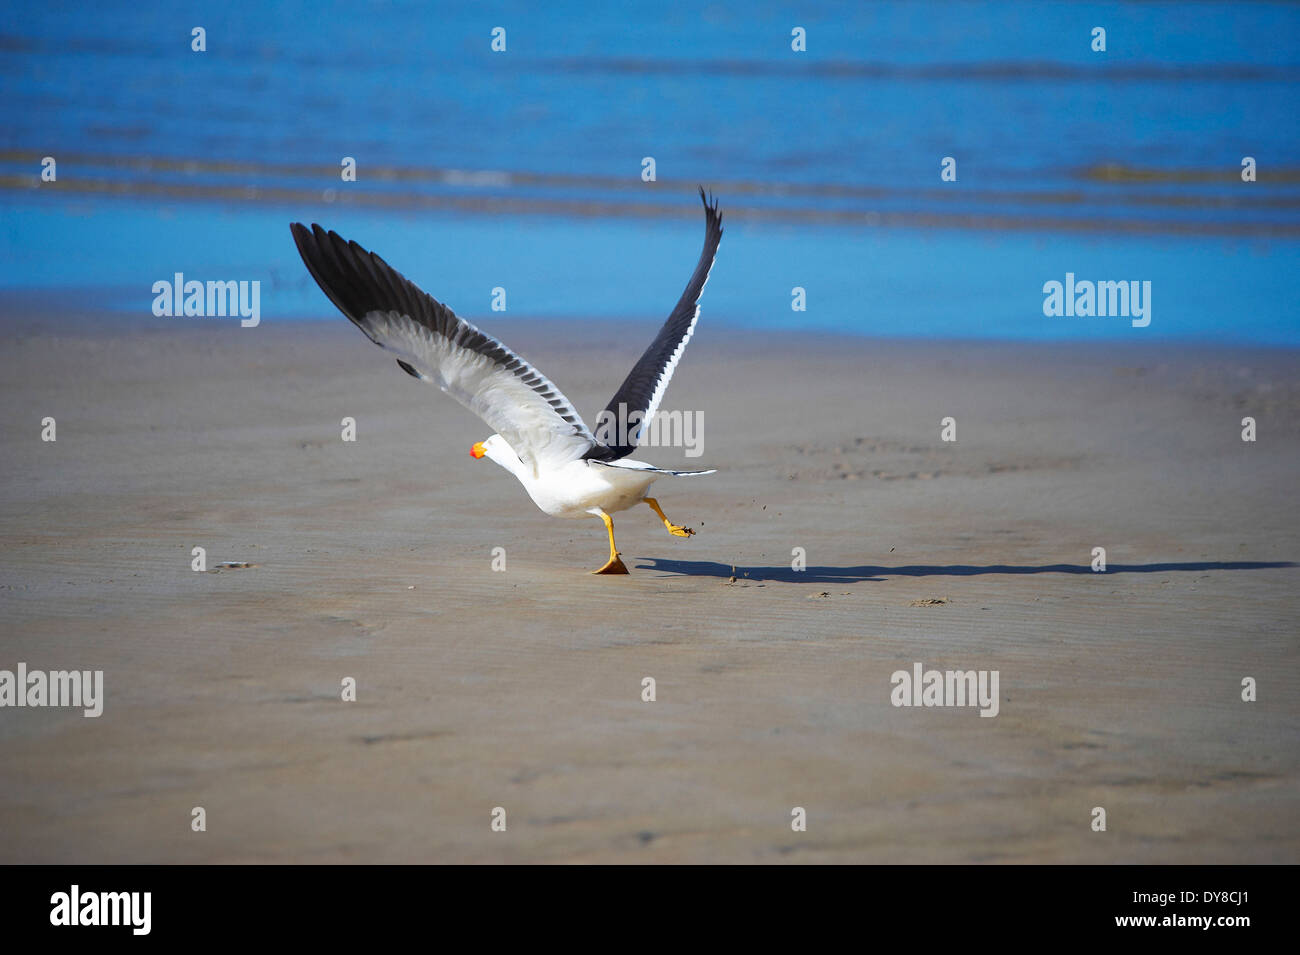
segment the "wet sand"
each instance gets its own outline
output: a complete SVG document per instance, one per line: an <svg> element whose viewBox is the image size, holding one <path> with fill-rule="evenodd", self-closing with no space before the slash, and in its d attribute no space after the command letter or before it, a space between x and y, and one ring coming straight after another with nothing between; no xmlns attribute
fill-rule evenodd
<svg viewBox="0 0 1300 955"><path fill-rule="evenodd" d="M591 577L607 553L600 522L560 522L539 513L508 473L467 453L490 430L442 394L408 377L343 320L242 328L216 319L157 326L83 315L31 320L10 314L1 322L4 486L0 499L0 668L103 669L106 698L100 719L61 709L0 709L0 862L1300 862L1300 672L1296 620L1299 562L1300 358L1294 350L893 342L737 332L703 322L664 404L704 414L703 457L664 447L638 455L662 466L719 467L719 474L655 485L668 516L699 531L688 541L669 536L647 507L614 516L629 577ZM541 367L592 421L655 328L484 321ZM892 672L925 668L999 671L999 713L891 705ZM191 571L192 547L207 548L208 573ZM57 418L57 442L40 441L42 417ZM1258 441L1242 442L1240 420L1257 418ZM1258 702L1242 702L1242 678L1258 680ZM339 439L344 416L357 419L357 442ZM1090 570L1093 547L1106 547L1107 572ZM957 441L939 440L943 417L956 418ZM807 831L791 831L791 808L806 809ZM206 809L207 831L190 831L193 807ZM491 831L493 807L506 809L506 832ZM356 679L356 702L339 699L345 677ZM642 702L642 678L656 680L656 701ZM1106 832L1091 829L1096 806L1106 809ZM807 570L791 569L793 549L806 550Z"/></svg>

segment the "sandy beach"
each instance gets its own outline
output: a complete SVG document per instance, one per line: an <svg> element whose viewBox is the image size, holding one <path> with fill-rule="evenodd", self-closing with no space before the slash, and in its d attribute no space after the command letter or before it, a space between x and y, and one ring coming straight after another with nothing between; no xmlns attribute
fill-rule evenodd
<svg viewBox="0 0 1300 955"><path fill-rule="evenodd" d="M638 455L661 466L718 467L719 474L656 484L664 511L698 536L671 538L647 507L614 516L629 577L590 576L607 554L601 523L556 521L539 512L508 473L467 453L489 429L435 389L409 378L346 322L125 324L116 317L7 315L0 324L4 481L0 499L0 668L104 670L104 715L54 708L0 709L0 862L817 862L1294 863L1300 861L1300 673L1296 621L1300 552L1300 355L1288 349L880 341L731 330L704 320L663 405L703 415L703 456L663 447ZM640 325L482 322L550 375L591 422L656 327L651 317ZM999 671L999 713L891 705L891 673L914 666ZM1242 442L1242 417L1257 419L1258 441ZM955 417L957 441L940 440L940 419ZM193 547L206 548L208 572L191 570ZM340 440L342 418L356 418L357 441ZM1094 547L1106 548L1107 572L1090 570ZM45 416L57 419L57 441L40 440ZM791 830L792 808L806 809L807 831ZM206 832L191 831L193 807L206 810ZM1242 702L1245 677L1257 680L1258 701ZM506 832L492 831L493 808L506 809ZM1092 831L1093 807L1106 809L1106 831ZM642 701L642 678L655 679L656 701ZM356 679L356 702L340 699L347 678Z"/></svg>

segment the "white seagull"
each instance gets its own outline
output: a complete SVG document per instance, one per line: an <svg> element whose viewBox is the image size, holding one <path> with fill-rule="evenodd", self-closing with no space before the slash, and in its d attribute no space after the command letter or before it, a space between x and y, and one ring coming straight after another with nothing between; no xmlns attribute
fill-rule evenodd
<svg viewBox="0 0 1300 955"><path fill-rule="evenodd" d="M462 319L389 266L381 257L317 225L291 224L291 230L304 264L326 295L375 344L395 354L399 366L409 375L435 384L497 431L471 448L473 458L487 457L513 474L544 513L561 518L599 517L608 531L610 556L596 574L628 574L614 542L611 514L645 501L674 536L690 537L695 531L672 523L647 491L659 477L711 474L714 470L686 471L665 470L629 458L656 411L699 318L698 301L709 276L722 233L718 203L708 201L700 189L706 217L705 247L676 307L602 413L602 419L634 423L636 428L607 445L597 440L566 397L542 373L502 343Z"/></svg>

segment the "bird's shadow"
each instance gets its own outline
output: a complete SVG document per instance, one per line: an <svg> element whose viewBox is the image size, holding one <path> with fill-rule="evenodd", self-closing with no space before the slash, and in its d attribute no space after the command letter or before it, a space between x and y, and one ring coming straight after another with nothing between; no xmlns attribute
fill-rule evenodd
<svg viewBox="0 0 1300 955"><path fill-rule="evenodd" d="M734 575L737 579L799 583L852 583L885 580L890 577L907 577L1054 574L1091 575L1095 573L1089 565L1056 564L1042 565L1017 565L999 564L983 565L809 566L801 572L789 566L759 567L726 564L709 561L692 561L643 557L636 568L683 576L730 578ZM1235 570L1257 570L1296 567L1297 563L1286 561L1199 561L1195 562L1165 562L1142 564L1107 564L1105 575L1136 573L1164 573Z"/></svg>

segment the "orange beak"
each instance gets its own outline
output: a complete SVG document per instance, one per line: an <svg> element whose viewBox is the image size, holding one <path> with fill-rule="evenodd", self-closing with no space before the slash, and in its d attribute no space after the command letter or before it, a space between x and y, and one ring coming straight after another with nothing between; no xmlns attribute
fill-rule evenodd
<svg viewBox="0 0 1300 955"><path fill-rule="evenodd" d="M477 442L472 447L470 453L473 458L478 459L483 458L486 452L483 442Z"/></svg>

